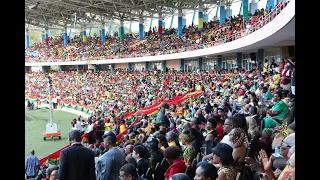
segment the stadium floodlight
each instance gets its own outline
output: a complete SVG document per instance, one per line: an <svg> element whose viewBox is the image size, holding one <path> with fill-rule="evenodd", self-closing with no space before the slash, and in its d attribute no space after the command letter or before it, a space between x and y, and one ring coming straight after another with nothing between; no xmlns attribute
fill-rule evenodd
<svg viewBox="0 0 320 180"><path fill-rule="evenodd" d="M51 138L58 137L60 140L61 138L61 134L60 130L58 130L56 123L52 123L53 118L52 105L51 92L52 84L52 80L50 76L51 75L46 74L46 76L48 83L48 88L49 96L48 94L49 108L49 121L46 126L46 130L43 135L43 139L46 140L47 138Z"/></svg>

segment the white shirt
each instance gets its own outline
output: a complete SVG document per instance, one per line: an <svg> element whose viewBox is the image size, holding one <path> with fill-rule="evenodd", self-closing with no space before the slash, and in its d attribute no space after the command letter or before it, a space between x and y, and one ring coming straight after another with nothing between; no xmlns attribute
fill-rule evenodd
<svg viewBox="0 0 320 180"><path fill-rule="evenodd" d="M89 123L87 127L86 133L88 133L92 131L93 131L93 126L94 124L92 122L91 126Z"/></svg>
<svg viewBox="0 0 320 180"><path fill-rule="evenodd" d="M230 141L229 132L228 134L224 136L222 140L219 142L227 144L232 147L232 143Z"/></svg>
<svg viewBox="0 0 320 180"><path fill-rule="evenodd" d="M77 121L75 125L75 127L77 130L81 130L81 121Z"/></svg>

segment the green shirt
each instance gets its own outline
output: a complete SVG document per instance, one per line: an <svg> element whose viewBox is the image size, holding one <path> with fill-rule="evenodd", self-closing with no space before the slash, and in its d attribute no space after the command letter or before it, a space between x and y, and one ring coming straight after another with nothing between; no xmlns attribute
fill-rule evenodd
<svg viewBox="0 0 320 180"><path fill-rule="evenodd" d="M273 98L272 94L268 91L264 94L264 99L267 100L271 100Z"/></svg>
<svg viewBox="0 0 320 180"><path fill-rule="evenodd" d="M286 103L283 102L285 101L280 100L280 101L274 104L273 109L274 111L278 111L280 113L277 115L273 117L279 120L283 120L284 117L287 112L288 107Z"/></svg>

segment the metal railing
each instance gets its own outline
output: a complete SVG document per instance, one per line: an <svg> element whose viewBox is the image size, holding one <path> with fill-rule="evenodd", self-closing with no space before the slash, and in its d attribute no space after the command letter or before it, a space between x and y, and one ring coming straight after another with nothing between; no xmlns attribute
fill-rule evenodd
<svg viewBox="0 0 320 180"><path fill-rule="evenodd" d="M137 57L145 57L163 55L178 53L203 49L212 47L227 43L241 38L246 36L258 30L273 20L285 7L283 7L285 4L291 2L286 0L283 0L277 4L271 12L264 16L262 15L256 20L255 24L251 25L252 27L249 29L244 29L229 36L225 35L224 37L214 41L207 42L202 44L192 43L190 46L177 49L169 50L165 50L153 52L135 54L125 55L107 55L103 56L87 57L73 58L67 57L66 59L60 58L54 58L40 59L40 62L58 62L79 61L104 60L111 59L132 58ZM39 63L38 59L40 58L26 58L26 62L32 62L32 60ZM282 7L279 6L279 4L282 4Z"/></svg>

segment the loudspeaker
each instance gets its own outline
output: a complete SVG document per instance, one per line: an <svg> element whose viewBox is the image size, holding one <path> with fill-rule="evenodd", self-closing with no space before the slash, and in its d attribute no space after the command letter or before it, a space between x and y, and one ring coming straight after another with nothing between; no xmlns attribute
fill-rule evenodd
<svg viewBox="0 0 320 180"><path fill-rule="evenodd" d="M250 53L250 57L252 61L256 61L256 53Z"/></svg>

